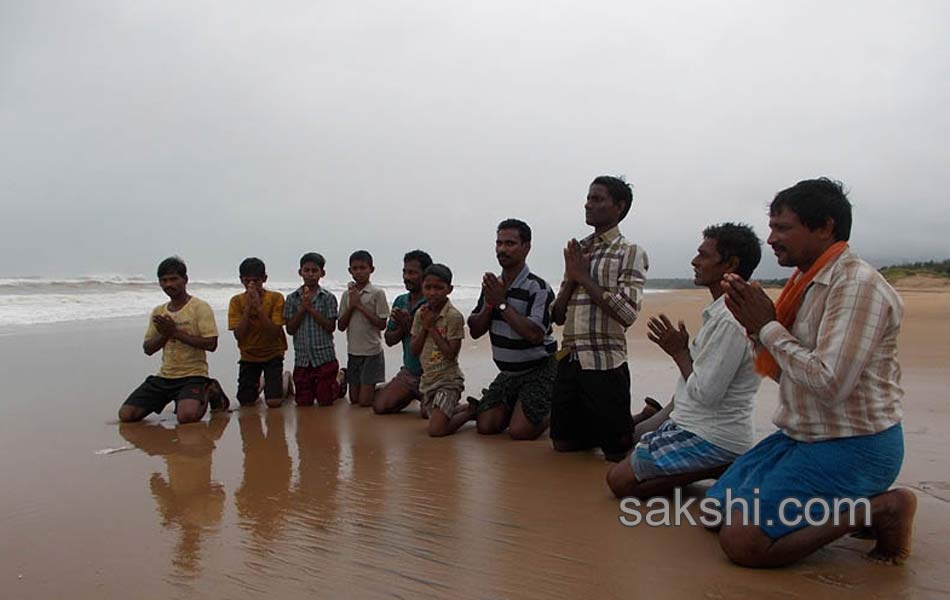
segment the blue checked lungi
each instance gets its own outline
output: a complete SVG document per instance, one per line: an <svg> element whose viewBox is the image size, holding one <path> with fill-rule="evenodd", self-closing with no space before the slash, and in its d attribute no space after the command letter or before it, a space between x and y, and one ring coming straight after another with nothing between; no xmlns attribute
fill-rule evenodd
<svg viewBox="0 0 950 600"><path fill-rule="evenodd" d="M644 434L630 456L634 474L639 482L660 477L702 471L732 463L739 455L722 448L690 432L680 428L671 418L661 424L655 431Z"/></svg>

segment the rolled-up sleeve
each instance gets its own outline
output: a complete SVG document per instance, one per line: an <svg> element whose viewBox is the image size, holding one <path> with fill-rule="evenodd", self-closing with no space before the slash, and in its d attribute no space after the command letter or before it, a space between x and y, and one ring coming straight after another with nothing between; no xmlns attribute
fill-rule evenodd
<svg viewBox="0 0 950 600"><path fill-rule="evenodd" d="M649 267L647 254L636 245L631 245L625 249L618 272L616 291L605 291L603 297L617 319L626 327L633 325L637 318L640 310L647 271Z"/></svg>

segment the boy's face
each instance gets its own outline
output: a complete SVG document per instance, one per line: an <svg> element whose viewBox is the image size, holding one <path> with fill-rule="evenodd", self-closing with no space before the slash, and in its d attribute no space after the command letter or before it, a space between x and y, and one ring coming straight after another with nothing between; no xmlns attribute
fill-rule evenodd
<svg viewBox="0 0 950 600"><path fill-rule="evenodd" d="M430 275L424 278L423 283L422 290L428 304L434 309L440 308L446 301L454 287L438 277Z"/></svg>
<svg viewBox="0 0 950 600"><path fill-rule="evenodd" d="M422 276L423 270L418 261L415 260L405 261L402 273L405 287L409 292L416 293L421 291L422 283Z"/></svg>
<svg viewBox="0 0 950 600"><path fill-rule="evenodd" d="M374 271L374 267L364 261L357 260L351 262L348 270L355 282L359 285L363 285L369 282L370 276Z"/></svg>
<svg viewBox="0 0 950 600"><path fill-rule="evenodd" d="M172 299L179 297L185 292L187 281L187 276L182 276L176 273L167 273L159 277L159 284L163 291Z"/></svg>
<svg viewBox="0 0 950 600"><path fill-rule="evenodd" d="M263 291L263 285L267 279L266 273L262 276L241 276L240 279L246 290L253 288L259 293Z"/></svg>
<svg viewBox="0 0 950 600"><path fill-rule="evenodd" d="M325 270L313 262L305 262L300 268L298 272L302 279L305 286L309 288L313 288L317 287L320 279L325 275Z"/></svg>

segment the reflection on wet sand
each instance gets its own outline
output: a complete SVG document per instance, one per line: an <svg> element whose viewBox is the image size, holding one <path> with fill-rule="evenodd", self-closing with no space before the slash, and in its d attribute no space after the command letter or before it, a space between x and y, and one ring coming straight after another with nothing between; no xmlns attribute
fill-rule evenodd
<svg viewBox="0 0 950 600"><path fill-rule="evenodd" d="M243 409L207 423L169 429L140 425L138 430L123 428L123 436L147 452L168 457L169 482L155 475L152 486L163 524L181 529L181 540L174 550L175 581L200 571L200 584L185 588L190 595L207 588L215 597L440 598L534 598L619 596L619 590L679 598L701 592L732 596L773 597L776 574L744 573L739 587L715 537L700 528L623 528L618 521L618 507L603 484L604 460L594 454L555 455L546 440L516 444L503 436L478 436L470 425L450 439L430 439L416 413L382 417L344 404L328 408ZM862 541L845 540L802 565L804 577L820 567L821 581L861 579L860 588L900 589L907 574L900 570L870 570L860 558ZM237 469L225 485L235 485L235 520L223 519L213 553L201 548L201 536L222 521L224 489L210 482L211 452L229 418L238 420L240 437L230 436L216 446L220 472L230 459ZM808 587L795 575L798 590ZM690 556L688 567L676 557Z"/></svg>
<svg viewBox="0 0 950 600"><path fill-rule="evenodd" d="M414 404L406 414L381 417L341 402L326 408L245 409L177 428L169 411L144 423L117 426L112 419L117 400L142 378L143 358L126 350L142 335L138 318L112 327L84 326L73 332L31 330L23 335L0 337L0 352L10 373L6 400L0 403L0 533L0 598L123 598L129 596L191 600L210 598L473 598L676 598L950 598L950 513L946 468L950 447L946 359L950 354L950 294L905 294L908 316L901 349L907 368L906 460L898 484L917 488L920 502L913 555L904 569L871 565L862 557L872 543L846 537L791 568L769 571L740 569L727 562L715 535L695 527L621 527L618 505L603 482L607 465L596 454L556 455L547 440L514 443L505 436L478 436L470 425L448 439L430 439ZM645 339L645 326L636 324L629 338L635 398L672 392L675 368ZM656 297L650 310L684 318L692 331L708 299L703 293L679 292ZM463 369L475 390L495 374L489 346L468 340L462 354ZM776 385L765 382L757 400L757 427L765 436L777 402ZM227 373L238 357L233 343L210 356L212 371ZM142 451L96 452L125 445L119 434ZM49 364L60 365L57 377L49 377Z"/></svg>
<svg viewBox="0 0 950 600"><path fill-rule="evenodd" d="M244 460L243 479L235 494L235 501L242 528L251 533L246 543L258 558L267 559L274 551L272 544L278 537L285 523L288 506L292 468L285 431L285 416L279 411L267 411L262 414L254 410L245 410L238 416Z"/></svg>
<svg viewBox="0 0 950 600"><path fill-rule="evenodd" d="M225 505L226 493L221 484L211 480L212 455L216 442L221 438L230 420L225 414L200 423L167 427L161 424L123 423L119 425L119 431L123 438L149 455L162 457L166 463L167 478L158 473L152 473L149 479L149 486L156 503L163 527L180 531L172 561L180 575L198 575L201 562L202 538L215 531L220 523Z"/></svg>

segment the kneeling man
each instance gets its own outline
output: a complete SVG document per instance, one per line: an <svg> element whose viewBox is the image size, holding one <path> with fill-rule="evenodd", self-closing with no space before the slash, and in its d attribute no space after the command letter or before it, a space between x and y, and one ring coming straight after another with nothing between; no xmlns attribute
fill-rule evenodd
<svg viewBox="0 0 950 600"><path fill-rule="evenodd" d="M160 262L157 272L160 286L170 299L168 303L157 306L151 313L143 345L144 352L150 356L159 350L163 351L161 368L157 376L149 376L128 398L119 410L119 419L123 422L139 421L152 412L159 414L169 402L175 402L175 411L179 424L200 421L209 406L214 410L228 409L229 402L217 381L208 378L207 352L216 350L218 336L213 311L207 303L188 294L186 288L188 277L185 263L177 257L170 257Z"/></svg>
<svg viewBox="0 0 950 600"><path fill-rule="evenodd" d="M497 225L496 256L502 270L501 279L492 273L484 274L481 295L468 323L471 336L476 339L489 332L494 360L501 372L483 393L481 400L477 402L477 431L483 434L497 434L508 428L511 438L521 440L534 440L546 430L549 423L550 405L557 368L555 359L556 343L552 335L551 314L554 292L544 280L532 273L524 261L531 248L531 229L525 222L509 218Z"/></svg>
<svg viewBox="0 0 950 600"><path fill-rule="evenodd" d="M674 396L672 413L656 430L644 434L626 460L613 466L607 474L607 484L618 498L630 496L642 498L668 494L676 488L699 480L717 477L739 456L754 444L753 406L760 379L755 371L753 349L745 330L726 307L722 281L725 273L735 273L748 280L761 258L760 241L749 226L726 223L704 229L704 239L691 263L694 269L694 283L708 288L713 300L702 313L702 325L692 343L682 321L675 328L665 314L650 319L648 337L672 357L681 373Z"/></svg>
<svg viewBox="0 0 950 600"><path fill-rule="evenodd" d="M907 489L888 490L900 471L903 455L901 370L897 361L897 341L903 314L902 301L896 292L871 265L859 258L848 246L852 221L851 206L840 183L825 178L803 181L777 194L770 206L770 234L768 241L782 266L797 267L774 305L757 283L749 284L736 274L725 276L726 305L757 343L756 369L779 382L779 405L772 421L780 428L733 463L707 495L716 500L727 519L718 538L727 556L739 565L770 568L795 562L834 540L868 526L877 543L870 557L897 564L908 557L917 498ZM737 498L757 507L758 523L744 523Z"/></svg>

